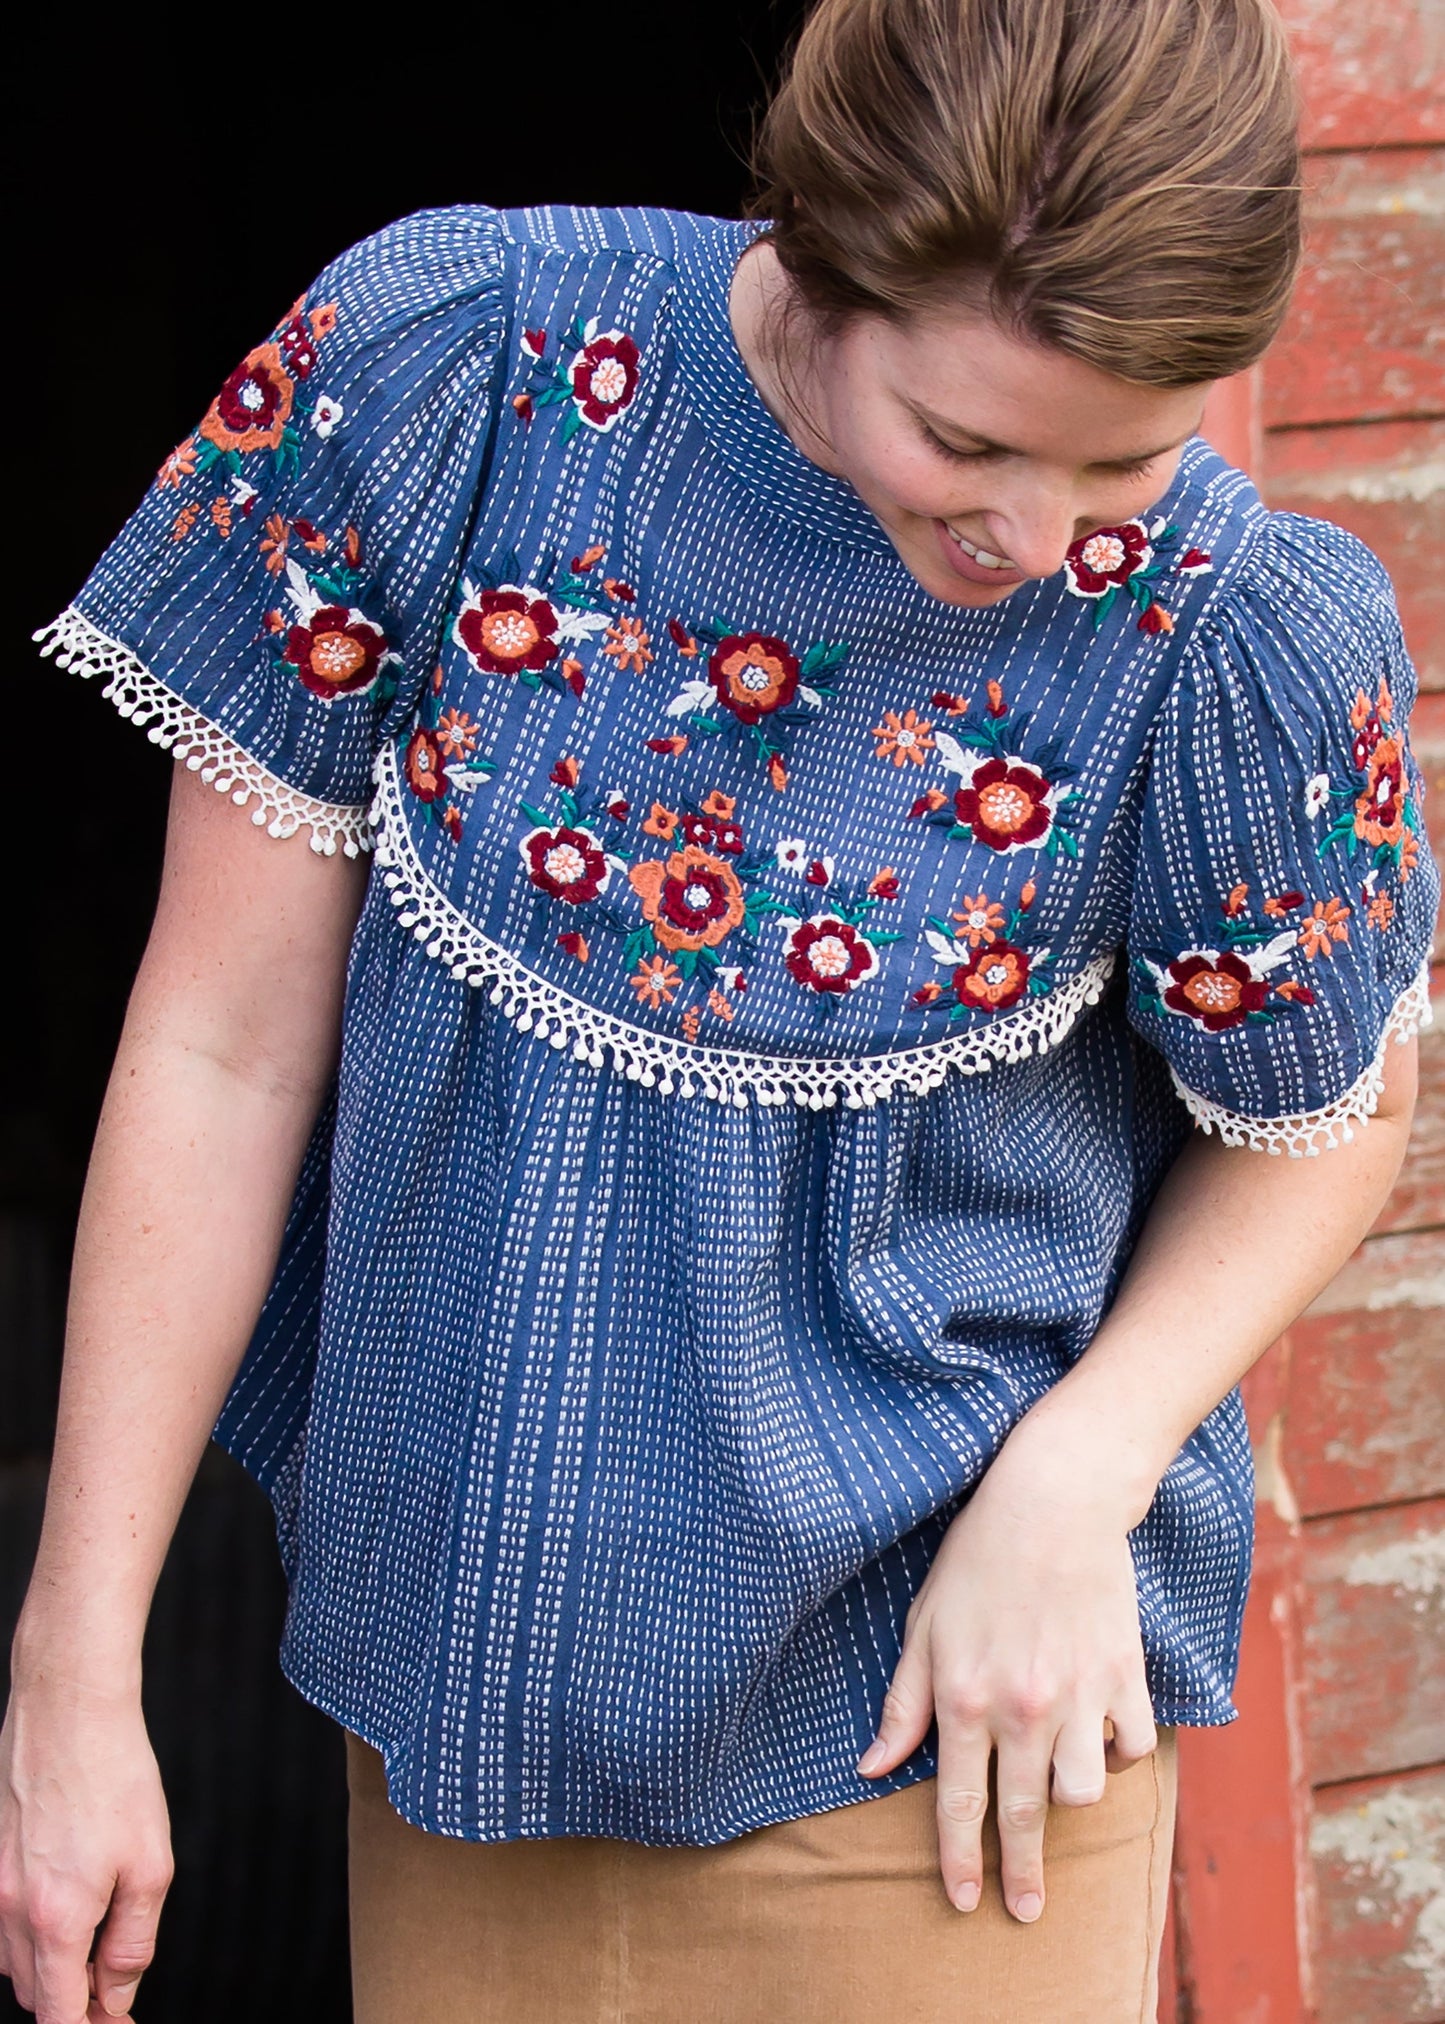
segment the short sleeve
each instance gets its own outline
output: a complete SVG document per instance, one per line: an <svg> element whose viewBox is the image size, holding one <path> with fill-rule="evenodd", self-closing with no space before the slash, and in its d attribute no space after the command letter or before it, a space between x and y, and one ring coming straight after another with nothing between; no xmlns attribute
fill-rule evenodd
<svg viewBox="0 0 1445 2024"><path fill-rule="evenodd" d="M1128 932L1129 1018L1135 1030L1167 1059L1176 1091L1200 1124L1229 1142L1299 1155L1337 1144L1377 1107L1388 1044L1430 1023L1429 963L1441 885L1425 827L1425 784L1410 745L1410 716L1417 688L1388 575L1370 549L1332 523L1273 512L1235 579L1189 641L1156 726L1142 811Z"/></svg>
<svg viewBox="0 0 1445 2024"><path fill-rule="evenodd" d="M484 484L507 349L506 239L497 212L473 205L410 215L341 254L227 378L193 432L164 459L153 483L64 614L36 636L61 665L103 677L116 707L281 836L305 828L318 851L365 849L373 756L393 721L400 721L432 666L479 488Z"/></svg>

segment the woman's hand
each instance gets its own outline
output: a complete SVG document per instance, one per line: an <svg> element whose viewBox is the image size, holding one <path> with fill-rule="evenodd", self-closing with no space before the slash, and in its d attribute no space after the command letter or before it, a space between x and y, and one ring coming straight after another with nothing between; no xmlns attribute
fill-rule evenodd
<svg viewBox="0 0 1445 2024"><path fill-rule="evenodd" d="M1121 1770L1152 1752L1157 1738L1146 1682L1128 1530L1141 1514L1048 1435L1039 1440L1024 1420L949 1528L907 1615L904 1647L887 1696L877 1738L857 1767L868 1777L892 1770L921 1744L935 1713L938 1725L937 1817L942 1878L949 1898L961 1910L974 1910L983 1891L982 1826L988 1803L990 1754L997 1751L997 1813L1005 1904L1017 1919L1037 1919L1045 1900L1043 1841L1048 1805L1093 1805L1104 1794L1106 1770Z"/></svg>
<svg viewBox="0 0 1445 2024"><path fill-rule="evenodd" d="M10 1975L21 2008L36 2012L37 2024L91 2024L128 2015L139 1977L152 1958L159 1914L172 1874L168 1816L159 1774L135 1695L107 1696L48 1686L32 1693L17 1687L0 1734L0 1969Z"/></svg>

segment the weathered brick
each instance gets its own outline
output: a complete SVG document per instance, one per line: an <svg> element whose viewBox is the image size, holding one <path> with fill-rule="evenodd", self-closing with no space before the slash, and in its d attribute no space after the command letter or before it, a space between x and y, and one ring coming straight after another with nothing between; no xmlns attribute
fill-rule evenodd
<svg viewBox="0 0 1445 2024"><path fill-rule="evenodd" d="M1264 362L1263 419L1267 428L1438 414L1445 405L1445 363L1440 336L1445 327L1445 264L1440 257L1439 215L1444 207L1445 153L1438 149L1392 148L1373 153L1313 157L1309 163L1308 252L1289 318Z"/></svg>
<svg viewBox="0 0 1445 2024"><path fill-rule="evenodd" d="M1314 1794L1310 1841L1316 1932L1314 1963L1317 2024L1433 2024L1445 2014L1445 1959L1439 1926L1441 1893L1445 1890L1445 1769L1438 1767L1401 1776L1339 1786Z"/></svg>
<svg viewBox="0 0 1445 2024"><path fill-rule="evenodd" d="M1392 9L1387 18L1353 0L1282 0L1281 8L1297 63L1305 104L1303 138L1308 148L1359 148L1445 141L1445 96L1440 88L1445 69L1445 12L1430 1Z"/></svg>

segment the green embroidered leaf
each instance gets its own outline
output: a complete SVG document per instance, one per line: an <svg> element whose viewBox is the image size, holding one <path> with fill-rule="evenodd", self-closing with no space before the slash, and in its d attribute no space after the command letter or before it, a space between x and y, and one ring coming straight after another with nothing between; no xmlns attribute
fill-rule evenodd
<svg viewBox="0 0 1445 2024"><path fill-rule="evenodd" d="M623 954L623 964L629 967L641 962L644 957L656 950L655 939L650 924L631 932L624 943Z"/></svg>
<svg viewBox="0 0 1445 2024"><path fill-rule="evenodd" d="M694 713L689 715L686 721L696 730L704 734L718 733L724 729L722 724L708 717Z"/></svg>
<svg viewBox="0 0 1445 2024"><path fill-rule="evenodd" d="M895 931L873 930L865 937L875 948L899 941L905 938L901 932Z"/></svg>
<svg viewBox="0 0 1445 2024"><path fill-rule="evenodd" d="M973 833L971 827L967 824L954 822L947 832L948 837L968 840L972 840Z"/></svg>
<svg viewBox="0 0 1445 2024"><path fill-rule="evenodd" d="M563 418L560 433L564 443L570 442L583 425L581 414L575 404L567 410Z"/></svg>
<svg viewBox="0 0 1445 2024"><path fill-rule="evenodd" d="M572 391L569 383L550 385L533 396L534 406L540 408L559 404L570 399Z"/></svg>
<svg viewBox="0 0 1445 2024"><path fill-rule="evenodd" d="M521 800L518 805L529 821L536 827L546 828L550 829L553 825L550 817L525 800Z"/></svg>

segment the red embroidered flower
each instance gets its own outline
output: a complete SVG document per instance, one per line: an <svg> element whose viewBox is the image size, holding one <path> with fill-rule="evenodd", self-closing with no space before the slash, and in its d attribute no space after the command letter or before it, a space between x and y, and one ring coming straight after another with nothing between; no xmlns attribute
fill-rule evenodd
<svg viewBox="0 0 1445 2024"><path fill-rule="evenodd" d="M1365 717L1354 733L1352 750L1355 767L1360 772L1366 771L1373 753L1380 740L1385 736L1384 727L1377 712L1372 710Z"/></svg>
<svg viewBox="0 0 1445 2024"><path fill-rule="evenodd" d="M1016 1003L1026 992L1030 970L1030 958L1025 950L1000 939L977 947L966 962L952 970L952 982L959 1002L996 1012Z"/></svg>
<svg viewBox="0 0 1445 2024"><path fill-rule="evenodd" d="M279 347L270 343L253 350L226 380L201 423L198 432L221 449L243 452L279 446L293 406L294 383L285 369Z"/></svg>
<svg viewBox="0 0 1445 2024"><path fill-rule="evenodd" d="M688 845L665 861L647 861L629 867L629 881L643 902L643 910L659 943L669 950L714 946L745 918L745 901L740 882L729 864L697 845Z"/></svg>
<svg viewBox="0 0 1445 2024"><path fill-rule="evenodd" d="M302 317L298 315L290 320L279 333L279 341L287 369L298 379L303 380L309 377L317 362L317 357L310 330Z"/></svg>
<svg viewBox="0 0 1445 2024"><path fill-rule="evenodd" d="M413 731L404 756L403 769L409 788L424 803L430 804L444 797L448 791L449 785L444 768L444 760L438 738L432 730L419 727Z"/></svg>
<svg viewBox="0 0 1445 2024"><path fill-rule="evenodd" d="M597 897L609 881L610 869L607 857L590 832L563 824L551 829L535 828L518 845L532 882L556 898L579 905Z"/></svg>
<svg viewBox="0 0 1445 2024"><path fill-rule="evenodd" d="M954 794L955 819L971 830L975 839L1000 852L1039 842L1048 835L1053 819L1048 799L1053 786L1038 769L1019 760L997 757L986 760L975 770L970 784Z"/></svg>
<svg viewBox="0 0 1445 2024"><path fill-rule="evenodd" d="M453 634L479 671L513 675L524 669L538 671L549 665L560 652L556 637L559 615L549 600L528 589L507 585L468 596L456 620Z"/></svg>
<svg viewBox="0 0 1445 2024"><path fill-rule="evenodd" d="M1354 833L1370 845L1397 845L1404 834L1404 768L1402 743L1397 737L1380 737L1373 747L1366 762L1367 786L1355 800Z"/></svg>
<svg viewBox="0 0 1445 2024"><path fill-rule="evenodd" d="M356 611L328 605L317 610L304 625L291 626L282 658L294 666L303 685L314 694L327 699L365 689L375 680L387 642L382 630Z"/></svg>
<svg viewBox="0 0 1445 2024"><path fill-rule="evenodd" d="M796 693L799 677L799 662L786 643L774 637L752 632L724 637L712 650L707 665L719 701L744 723L756 723L761 716L786 706Z"/></svg>
<svg viewBox="0 0 1445 2024"><path fill-rule="evenodd" d="M1131 520L1118 526L1101 529L1075 542L1067 551L1065 562L1069 590L1086 598L1103 597L1112 586L1123 586L1138 569L1148 565L1153 553L1146 526L1138 520Z"/></svg>
<svg viewBox="0 0 1445 2024"><path fill-rule="evenodd" d="M878 967L877 950L853 925L824 912L801 922L790 932L784 946L784 962L796 981L817 991L843 994L873 975Z"/></svg>
<svg viewBox="0 0 1445 2024"><path fill-rule="evenodd" d="M1249 1013L1263 1007L1269 995L1269 984L1254 976L1242 958L1233 952L1193 951L1169 964L1166 974L1170 981L1161 994L1164 1004L1171 1010L1191 1017L1210 1031L1220 1031L1243 1022Z"/></svg>
<svg viewBox="0 0 1445 2024"><path fill-rule="evenodd" d="M573 358L568 368L574 400L583 419L600 432L607 432L630 403L638 382L639 349L631 337L618 330L596 334Z"/></svg>

